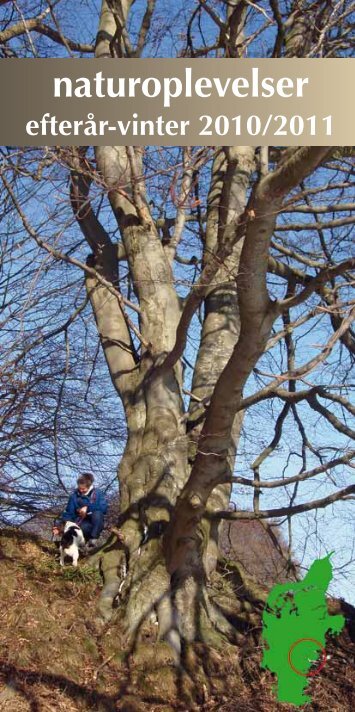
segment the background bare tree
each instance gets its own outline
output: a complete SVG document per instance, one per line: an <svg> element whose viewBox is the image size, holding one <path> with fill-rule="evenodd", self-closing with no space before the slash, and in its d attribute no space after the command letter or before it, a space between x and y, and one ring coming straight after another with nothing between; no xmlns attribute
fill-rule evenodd
<svg viewBox="0 0 355 712"><path fill-rule="evenodd" d="M352 149L348 147L300 147L146 148L111 146L94 149L9 149L3 152L2 172L5 212L18 232L8 256L15 268L7 280L16 285L16 271L34 269L27 252L17 255L19 243L48 266L49 281L35 269L36 291L41 283L43 305L52 304L44 322L32 316L30 346L17 345L15 358L7 357L5 384L18 377L15 368L26 357L30 381L35 371L37 350L50 361L58 332L62 343L57 388L52 366L45 368L47 388L62 398L62 384L69 370L68 332L92 328L88 313L93 315L112 385L122 404L122 411L109 400L111 412L88 414L81 404L85 419L102 423L123 411L128 437L118 470L123 550L114 533L100 556L104 582L99 610L108 619L118 590L129 632L137 634L153 609L157 613L160 637L170 640L179 654L181 641L219 642L220 638L236 639L235 627L209 597L209 580L217 566L219 525L222 519L259 519L273 537L270 521L286 521L289 535L288 569L291 563L293 516L353 500L355 489L350 477L352 416L350 371L354 353L352 288L355 262L350 250L354 219ZM92 11L83 7L83 20L79 28L70 3L5 3L1 40L5 57L92 54L99 58L154 56L219 56L325 57L348 56L352 49L350 2L222 2L174 3L174 18L165 3L105 0L98 12L95 44ZM253 606L261 594L240 567L240 575ZM74 366L79 379L84 360L75 343ZM123 583L119 574L124 559L129 564ZM4 320L12 319L11 306L4 305ZM58 438L54 416L51 438ZM62 413L70 413L70 405L63 402ZM37 411L41 412L43 402L38 394ZM236 509L229 506L234 491ZM79 286L84 275L85 296ZM84 361L93 359L89 348Z"/></svg>
<svg viewBox="0 0 355 712"><path fill-rule="evenodd" d="M50 519L63 506L73 482L73 474L83 470L94 470L101 485L111 491L115 480L114 471L124 443L125 432L123 420L114 413L113 401L115 397L109 381L105 379L105 365L100 353L97 333L88 313L88 304L80 274L64 274L62 266L25 237L22 223L13 211L12 201L3 193L1 216L1 265L0 269L1 301L0 323L1 345L0 456L1 478L1 523L23 523L40 511L48 510ZM58 177L53 175L45 190L43 183L33 180L21 190L21 199L38 202L43 206ZM53 226L59 215L60 205L47 214L49 232L54 240ZM4 151L1 156L7 161L18 160L20 153ZM27 168L22 164L19 175L30 177L28 161ZM32 154L36 163L40 155ZM13 186L20 188L17 178Z"/></svg>

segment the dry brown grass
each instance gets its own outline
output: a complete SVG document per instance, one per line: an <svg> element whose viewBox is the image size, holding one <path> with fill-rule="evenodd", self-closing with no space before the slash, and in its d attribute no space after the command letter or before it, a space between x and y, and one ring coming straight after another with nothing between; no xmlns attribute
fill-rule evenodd
<svg viewBox="0 0 355 712"><path fill-rule="evenodd" d="M197 644L186 656L184 670L176 671L166 644L156 642L156 630L147 628L144 637L135 653L127 658L122 629L119 620L103 628L95 622L95 605L100 585L97 574L82 563L76 573L69 567L62 572L54 557L55 547L27 533L8 530L1 532L0 561L1 592L0 597L0 712L82 712L90 710L101 712L165 712L194 710L228 712L292 712L293 707L276 703L272 693L272 676L260 670L261 648L245 635L245 645L238 648L230 646L221 652L209 650ZM321 712L344 712L355 709L353 668L349 659L351 648L349 636L344 633L332 650L332 657L323 673L312 682L314 704L303 709ZM221 578L223 596L228 594L226 581Z"/></svg>

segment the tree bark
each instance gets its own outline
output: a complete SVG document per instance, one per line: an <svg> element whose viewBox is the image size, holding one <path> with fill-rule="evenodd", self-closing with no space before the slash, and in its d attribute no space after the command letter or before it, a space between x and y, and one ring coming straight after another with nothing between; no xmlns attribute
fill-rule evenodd
<svg viewBox="0 0 355 712"><path fill-rule="evenodd" d="M237 445L242 422L241 404L244 385L268 341L280 305L271 301L266 286L269 246L283 197L317 166L330 149L302 148L293 150L271 175L264 160L262 171L253 147L226 147L217 152L212 168L203 259L203 274L212 274L212 281L203 285L204 311L201 338L194 371L191 400L187 414L184 410L181 362L171 354L178 353L176 338L186 339L190 315L185 324L174 282L172 259L174 245L161 241L148 204L143 177L143 155L139 147L96 147L96 164L118 226L139 310L135 344L119 290L118 251L88 207L85 186L76 181L76 207L85 204L85 214L81 216L81 228L93 252L92 264L106 282L87 276L87 288L111 378L122 401L127 423L127 445L119 467L121 514L119 524L124 544L114 532L102 551L101 568L105 581L99 607L104 618L110 618L114 598L118 595L130 635L137 636L151 613L158 617L159 636L168 640L179 657L181 639L215 641L216 630L230 637L233 627L210 601L207 592L208 578L216 567L218 543L218 521L213 513L228 508ZM104 0L96 48L96 57L123 56L126 47L124 29L131 2L116 3ZM187 151L184 161L184 186L192 185ZM237 37L242 27L242 16L229 15ZM257 166L260 174L250 194L250 188ZM184 217L180 209L178 230Z"/></svg>

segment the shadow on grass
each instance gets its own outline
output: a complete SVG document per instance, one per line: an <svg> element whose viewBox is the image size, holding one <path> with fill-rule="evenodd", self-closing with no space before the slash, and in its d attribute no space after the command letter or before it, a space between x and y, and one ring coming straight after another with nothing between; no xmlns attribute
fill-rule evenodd
<svg viewBox="0 0 355 712"><path fill-rule="evenodd" d="M50 541L44 541L39 534L26 531L19 528L2 528L0 531L0 540L2 536L3 538L16 540L20 542L31 542L36 544L40 550L44 553L51 554L55 551L53 543Z"/></svg>
<svg viewBox="0 0 355 712"><path fill-rule="evenodd" d="M77 683L62 675L57 675L39 671L35 671L0 662L0 672L4 677L6 682L23 695L30 704L31 712L39 712L40 704L37 700L34 691L30 688L37 684L48 686L52 691L57 689L69 696L74 701L79 701L87 706L88 711L98 709L103 712L115 712L117 700L126 692L126 686L124 683L121 687L114 695L110 695L88 688L81 684Z"/></svg>

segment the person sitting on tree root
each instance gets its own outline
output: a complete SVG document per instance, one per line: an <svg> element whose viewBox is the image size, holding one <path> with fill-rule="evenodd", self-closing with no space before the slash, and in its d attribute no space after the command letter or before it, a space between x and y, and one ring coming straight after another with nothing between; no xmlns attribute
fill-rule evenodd
<svg viewBox="0 0 355 712"><path fill-rule="evenodd" d="M83 532L86 541L89 548L95 547L99 536L103 529L104 523L104 515L106 514L108 506L105 495L101 490L94 488L94 476L90 473L85 473L80 475L77 481L77 489L70 496L65 510L61 515L58 521L58 525L63 522L71 521L79 525ZM53 528L53 535L59 535L59 526L55 525Z"/></svg>

